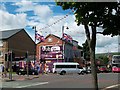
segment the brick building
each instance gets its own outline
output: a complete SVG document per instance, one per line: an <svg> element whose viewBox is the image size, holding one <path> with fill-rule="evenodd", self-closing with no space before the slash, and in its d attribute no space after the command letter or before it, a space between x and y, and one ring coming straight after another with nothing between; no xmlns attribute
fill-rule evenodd
<svg viewBox="0 0 120 90"><path fill-rule="evenodd" d="M79 61L81 57L81 53L80 50L77 49L78 42L74 41L74 44L67 41L63 40L59 37L52 34L49 34L45 39L45 41L37 44L36 51L36 56L37 60L43 59L46 63L47 64L48 64L50 71L52 68L52 64L55 62L72 62L76 61L79 62L78 59ZM76 57L78 60L75 60Z"/></svg>
<svg viewBox="0 0 120 90"><path fill-rule="evenodd" d="M5 54L8 54L9 51L12 51L13 52L15 57L24 57L26 52L28 51L29 53L29 55L34 55L35 45L35 43L34 42L24 29L16 29L12 30L0 31L0 63L5 61Z"/></svg>

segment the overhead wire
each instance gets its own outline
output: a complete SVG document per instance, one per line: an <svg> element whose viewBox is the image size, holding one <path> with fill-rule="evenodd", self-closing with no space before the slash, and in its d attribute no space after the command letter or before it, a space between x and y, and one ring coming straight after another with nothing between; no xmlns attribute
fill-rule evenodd
<svg viewBox="0 0 120 90"><path fill-rule="evenodd" d="M43 30L47 28L49 28L54 25L66 18L72 13L74 13L74 10L72 10L67 14L65 15L61 18L57 20L51 24L46 24L48 25L44 27L39 29L39 30Z"/></svg>

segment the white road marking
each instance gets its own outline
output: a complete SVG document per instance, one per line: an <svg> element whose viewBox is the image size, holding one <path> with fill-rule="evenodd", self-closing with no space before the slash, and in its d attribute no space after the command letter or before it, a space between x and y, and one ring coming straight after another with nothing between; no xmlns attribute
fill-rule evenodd
<svg viewBox="0 0 120 90"><path fill-rule="evenodd" d="M22 88L34 86L46 84L48 84L48 82L43 82L39 83L33 84L21 86L15 87L18 88Z"/></svg>
<svg viewBox="0 0 120 90"><path fill-rule="evenodd" d="M115 85L109 86L101 90L106 90L112 88L120 86L120 84Z"/></svg>

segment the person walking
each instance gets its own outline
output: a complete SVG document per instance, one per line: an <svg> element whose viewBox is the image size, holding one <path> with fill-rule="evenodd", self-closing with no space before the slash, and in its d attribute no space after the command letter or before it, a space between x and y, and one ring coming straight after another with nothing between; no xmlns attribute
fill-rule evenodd
<svg viewBox="0 0 120 90"><path fill-rule="evenodd" d="M45 65L45 73L48 74L49 72L49 67L46 63Z"/></svg>
<svg viewBox="0 0 120 90"><path fill-rule="evenodd" d="M40 73L40 65L38 63L36 67L38 74Z"/></svg>
<svg viewBox="0 0 120 90"><path fill-rule="evenodd" d="M1 65L0 63L0 76L1 74L3 78L4 76L4 71L5 65L4 67L3 61Z"/></svg>

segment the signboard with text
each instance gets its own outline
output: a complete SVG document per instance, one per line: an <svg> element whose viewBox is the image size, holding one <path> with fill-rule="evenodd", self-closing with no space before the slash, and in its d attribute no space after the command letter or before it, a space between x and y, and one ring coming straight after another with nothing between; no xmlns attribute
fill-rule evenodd
<svg viewBox="0 0 120 90"><path fill-rule="evenodd" d="M63 50L62 46L42 46L40 47L41 53L41 58L50 59L62 59L62 50ZM57 56L57 57L56 58L56 56Z"/></svg>

